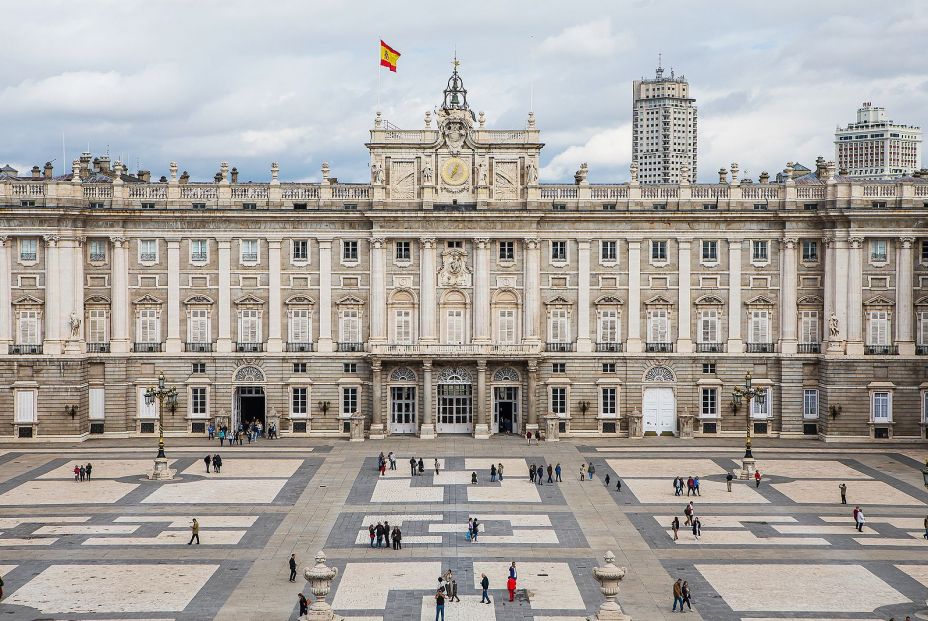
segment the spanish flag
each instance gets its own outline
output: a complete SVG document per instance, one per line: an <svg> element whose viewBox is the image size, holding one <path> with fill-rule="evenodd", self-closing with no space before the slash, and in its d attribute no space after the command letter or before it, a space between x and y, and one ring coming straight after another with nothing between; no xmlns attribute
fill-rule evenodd
<svg viewBox="0 0 928 621"><path fill-rule="evenodd" d="M397 62L401 54L388 45L382 40L380 42L380 65L388 68L393 72L397 72Z"/></svg>

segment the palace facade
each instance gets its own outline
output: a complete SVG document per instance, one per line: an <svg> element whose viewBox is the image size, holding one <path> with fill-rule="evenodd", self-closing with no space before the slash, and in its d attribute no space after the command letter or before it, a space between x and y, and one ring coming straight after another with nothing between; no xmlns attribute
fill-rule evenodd
<svg viewBox="0 0 928 621"><path fill-rule="evenodd" d="M493 434L540 429L549 436L672 434L703 436L757 434L835 439L925 438L928 356L928 178L864 182L836 175L835 165L820 159L814 173L799 177L787 165L783 183L740 179L737 163L720 172L718 184L677 183L641 185L634 162L629 184L591 184L584 163L571 184L538 183L541 137L531 113L523 130L487 129L484 114L473 114L456 70L436 114L427 113L420 129L396 130L378 116L370 133L371 183L342 184L323 163L321 183L282 183L275 163L268 183L242 183L225 162L212 182L192 182L174 162L159 182L143 171L131 176L120 163L84 154L67 175L56 176L51 165L25 173L0 170L0 437L28 441L157 434L159 410L142 397L162 372L179 397L162 410L166 434L202 433L209 421L275 421L282 434L348 436L353 416L373 438L387 434ZM731 394L748 372L767 397L735 406Z"/></svg>

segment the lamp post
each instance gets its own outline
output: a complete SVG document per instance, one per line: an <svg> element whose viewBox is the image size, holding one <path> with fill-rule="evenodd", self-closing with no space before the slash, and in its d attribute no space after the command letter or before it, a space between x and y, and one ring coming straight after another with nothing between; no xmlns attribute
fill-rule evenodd
<svg viewBox="0 0 928 621"><path fill-rule="evenodd" d="M144 394L146 405L152 406L157 399L159 406L158 412L159 434L158 453L156 457L154 469L149 475L149 479L172 479L175 473L169 469L165 451L163 417L163 411L166 400L169 408L176 409L177 403L177 391L175 386L167 387L163 372L159 372L157 388L149 387Z"/></svg>
<svg viewBox="0 0 928 621"><path fill-rule="evenodd" d="M749 479L754 475L755 467L755 461L752 452L752 431L751 404L752 400L757 400L760 404L764 404L766 399L766 388L757 388L752 385L752 378L750 370L745 377L745 383L743 387L739 386L734 388L732 394L732 401L736 409L741 406L742 400L746 400L746 434L745 453L742 462L742 467L740 478L745 479Z"/></svg>

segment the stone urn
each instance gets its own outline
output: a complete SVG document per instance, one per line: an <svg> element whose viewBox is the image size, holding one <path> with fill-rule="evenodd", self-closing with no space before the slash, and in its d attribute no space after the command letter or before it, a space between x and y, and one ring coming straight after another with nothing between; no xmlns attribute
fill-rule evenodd
<svg viewBox="0 0 928 621"><path fill-rule="evenodd" d="M315 563L313 567L304 570L304 577L308 584L313 597L313 601L309 608L308 614L300 618L300 621L341 621L345 618L335 614L331 607L325 600L331 589L331 584L338 573L338 569L326 566L326 557L323 551L319 551L315 557Z"/></svg>
<svg viewBox="0 0 928 621"><path fill-rule="evenodd" d="M619 592L619 584L626 574L626 568L615 565L615 557L612 551L607 551L604 557L604 566L592 568L593 577L600 583L600 588L605 600L595 615L587 617L587 621L631 621L631 617L624 614L616 598Z"/></svg>

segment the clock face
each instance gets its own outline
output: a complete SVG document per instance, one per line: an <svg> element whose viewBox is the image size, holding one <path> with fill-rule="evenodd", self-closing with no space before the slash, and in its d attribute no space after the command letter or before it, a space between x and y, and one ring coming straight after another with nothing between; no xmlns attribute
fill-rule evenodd
<svg viewBox="0 0 928 621"><path fill-rule="evenodd" d="M462 159L455 157L447 160L442 164L441 175L443 180L447 185L458 186L464 184L469 177L470 172L468 164Z"/></svg>

